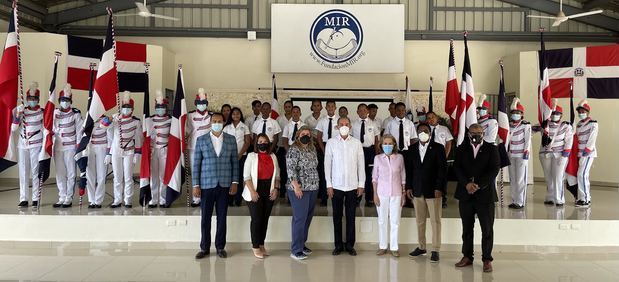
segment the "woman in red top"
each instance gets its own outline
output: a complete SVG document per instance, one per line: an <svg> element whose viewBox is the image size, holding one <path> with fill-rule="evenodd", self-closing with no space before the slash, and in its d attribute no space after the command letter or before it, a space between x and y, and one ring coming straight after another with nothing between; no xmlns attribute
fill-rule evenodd
<svg viewBox="0 0 619 282"><path fill-rule="evenodd" d="M275 154L271 153L269 137L265 134L261 134L257 136L255 146L255 152L249 153L245 162L243 175L245 183L245 188L242 195L247 202L251 216L250 231L254 256L261 259L269 255L264 247L264 241L266 237L268 222L274 201L278 197L279 181L279 167Z"/></svg>

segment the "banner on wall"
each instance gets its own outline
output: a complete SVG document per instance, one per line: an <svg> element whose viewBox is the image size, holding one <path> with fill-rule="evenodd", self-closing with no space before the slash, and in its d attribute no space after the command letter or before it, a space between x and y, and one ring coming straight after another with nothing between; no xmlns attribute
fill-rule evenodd
<svg viewBox="0 0 619 282"><path fill-rule="evenodd" d="M273 4L271 8L271 72L278 73L402 73L404 69L404 5L329 5Z"/></svg>

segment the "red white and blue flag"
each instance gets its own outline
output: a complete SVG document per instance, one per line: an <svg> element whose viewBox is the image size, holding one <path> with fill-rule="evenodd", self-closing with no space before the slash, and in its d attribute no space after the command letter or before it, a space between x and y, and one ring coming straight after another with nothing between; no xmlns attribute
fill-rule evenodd
<svg viewBox="0 0 619 282"><path fill-rule="evenodd" d="M185 163L184 154L186 145L184 137L185 135L185 128L187 113L182 68L179 66L177 78L177 85L172 113L172 121L169 135L165 171L163 181L167 187L166 192L166 206L170 207L173 202L180 196L182 186L185 182Z"/></svg>
<svg viewBox="0 0 619 282"><path fill-rule="evenodd" d="M510 161L507 152L506 148L506 144L508 144L509 126L509 122L507 112L507 104L505 92L504 73L504 67L502 61L500 64L500 80L499 84L498 107L497 111L498 113L497 119L498 121L498 134L499 140L498 147L500 159L500 167L502 168L510 165Z"/></svg>
<svg viewBox="0 0 619 282"><path fill-rule="evenodd" d="M474 85L473 81L467 41L467 34L466 31L464 35L465 55L462 76L460 94L460 99L457 110L458 114L458 130L457 145L460 145L464 141L466 132L470 125L477 123L477 118L476 114Z"/></svg>
<svg viewBox="0 0 619 282"><path fill-rule="evenodd" d="M543 130L542 135L542 146L547 146L551 141L549 134L548 124L551 116L553 107L552 104L552 94L549 79L549 71L547 63L547 59L544 40L543 37L543 29L540 32L540 44L541 48L538 55L539 61L539 65L540 83L538 89L538 117L539 123L542 127Z"/></svg>
<svg viewBox="0 0 619 282"><path fill-rule="evenodd" d="M457 136L458 134L459 115L457 110L460 99L460 93L458 87L458 83L456 77L456 72L454 55L453 38L450 42L450 47L448 65L448 76L445 91L446 98L445 103L445 111L449 117L454 135Z"/></svg>
<svg viewBox="0 0 619 282"><path fill-rule="evenodd" d="M143 133L142 155L140 165L140 188L139 201L141 206L146 206L152 198L150 182L151 172L151 152L150 131L147 129L151 128L152 119L150 117L150 105L149 90L147 86L144 96L142 127ZM146 69L146 74L148 79L148 69Z"/></svg>
<svg viewBox="0 0 619 282"><path fill-rule="evenodd" d="M19 41L17 7L16 2L13 2L13 7L9 21L9 26L6 39L5 46L0 63L0 172L16 164L17 160L16 135L12 133L13 114L16 108L17 104L18 91L21 91L21 75L19 49Z"/></svg>
<svg viewBox="0 0 619 282"><path fill-rule="evenodd" d="M272 102L271 109L272 107L271 114L271 118L275 120L277 120L280 114L279 113L279 104L277 94L277 92L276 79L274 74L272 77Z"/></svg>
<svg viewBox="0 0 619 282"><path fill-rule="evenodd" d="M50 173L51 161L53 154L53 138L54 134L53 129L53 124L55 107L56 93L56 83L59 53L57 51L55 58L53 74L49 89L49 98L44 108L43 127L43 146L39 156L39 173L38 177L41 183L45 182L49 177Z"/></svg>

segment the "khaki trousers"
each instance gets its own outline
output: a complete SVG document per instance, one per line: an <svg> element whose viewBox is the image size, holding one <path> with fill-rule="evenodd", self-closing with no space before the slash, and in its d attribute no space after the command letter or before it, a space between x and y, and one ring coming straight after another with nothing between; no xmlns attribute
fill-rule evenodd
<svg viewBox="0 0 619 282"><path fill-rule="evenodd" d="M439 251L441 244L441 229L442 207L442 198L437 199L433 198L415 197L413 199L418 232L418 236L419 248L422 250L426 250L426 219L429 215L432 228L432 251Z"/></svg>

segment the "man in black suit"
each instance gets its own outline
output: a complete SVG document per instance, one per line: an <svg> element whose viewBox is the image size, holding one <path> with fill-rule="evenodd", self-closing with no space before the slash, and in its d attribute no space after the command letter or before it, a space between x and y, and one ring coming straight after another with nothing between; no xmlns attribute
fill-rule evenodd
<svg viewBox="0 0 619 282"><path fill-rule="evenodd" d="M484 272L492 272L493 227L495 212L495 203L498 199L495 188L495 180L500 166L498 150L495 145L483 141L484 131L481 125L475 123L469 127L469 139L457 147L454 168L458 181L455 196L459 201L459 210L463 229L462 236L463 244L462 248L463 258L454 266L461 267L472 265L473 261L473 241L475 214L478 217L482 232L482 256Z"/></svg>
<svg viewBox="0 0 619 282"><path fill-rule="evenodd" d="M429 125L425 123L420 123L417 127L417 133L420 141L414 144L404 153L408 155L405 160L407 180L406 178L407 197L413 201L415 208L415 212L417 223L419 247L408 255L412 257L416 257L427 253L426 248L426 239L425 232L427 215L429 214L432 230L432 243L431 262L438 262L441 239L442 197L446 189L446 171L447 167L445 151L443 145L435 142L431 137L431 129Z"/></svg>

